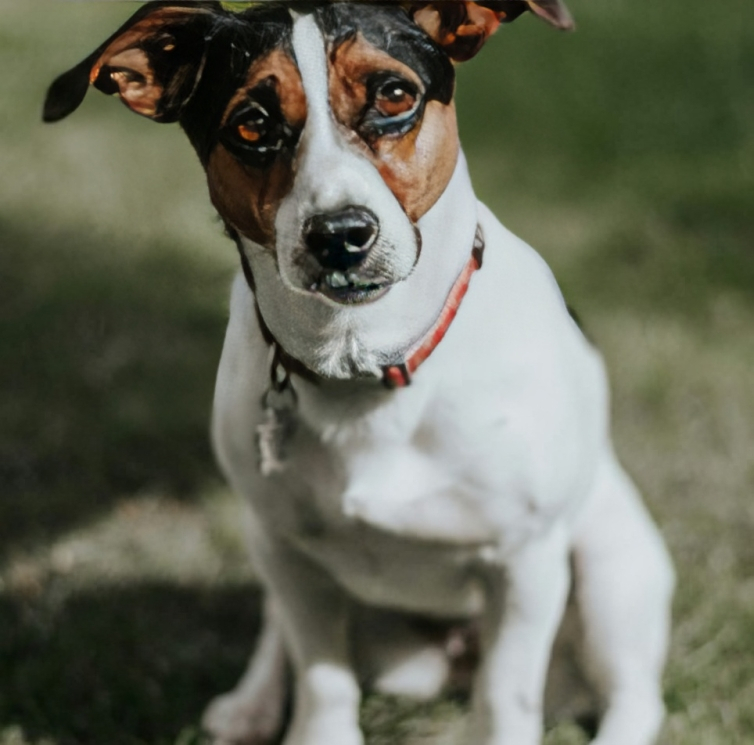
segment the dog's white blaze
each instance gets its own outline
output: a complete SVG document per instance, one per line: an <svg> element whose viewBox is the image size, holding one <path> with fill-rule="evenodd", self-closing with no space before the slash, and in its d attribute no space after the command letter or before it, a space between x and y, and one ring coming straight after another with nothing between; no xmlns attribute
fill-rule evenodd
<svg viewBox="0 0 754 745"><path fill-rule="evenodd" d="M337 134L329 102L328 67L324 40L312 14L298 17L294 16L292 42L295 56L298 63L307 102L307 120L299 147L299 167L296 179L297 200L304 209L312 214L329 212L353 204L363 204L369 197L368 164L354 157L340 140ZM301 200L302 191L307 197Z"/></svg>
<svg viewBox="0 0 754 745"><path fill-rule="evenodd" d="M384 254L383 260L399 278L405 277L412 269L416 256L415 240L411 226L402 208L374 166L346 141L335 122L329 102L329 72L324 38L312 14L295 17L292 42L301 75L307 102L307 120L299 146L297 170L293 191L281 206L276 223L277 231L296 231L278 234L279 252L300 244L301 222L312 215L335 211L351 205L368 207L379 219L380 231L372 251L374 255ZM282 263L285 269L285 256Z"/></svg>

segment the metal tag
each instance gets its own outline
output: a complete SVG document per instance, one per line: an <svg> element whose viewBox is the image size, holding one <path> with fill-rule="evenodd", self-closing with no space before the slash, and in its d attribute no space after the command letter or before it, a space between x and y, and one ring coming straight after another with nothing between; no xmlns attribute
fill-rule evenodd
<svg viewBox="0 0 754 745"><path fill-rule="evenodd" d="M287 445L295 432L296 424L295 412L297 400L288 375L280 364L277 350L273 350L270 385L263 397L262 402L264 421L256 427L256 443L259 460L259 468L262 475L266 477L281 473L286 469Z"/></svg>

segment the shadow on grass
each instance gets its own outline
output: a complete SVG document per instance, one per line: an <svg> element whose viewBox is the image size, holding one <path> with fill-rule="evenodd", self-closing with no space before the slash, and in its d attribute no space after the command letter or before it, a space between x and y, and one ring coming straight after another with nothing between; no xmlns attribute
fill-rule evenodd
<svg viewBox="0 0 754 745"><path fill-rule="evenodd" d="M0 479L3 493L0 502L0 553L48 538L110 507L119 496L148 488L161 488L178 495L190 495L216 473L207 434L213 384L226 320L227 272L167 245L155 245L150 253L139 253L111 238L21 228L0 216L0 243L3 267L0 273L0 400Z"/></svg>
<svg viewBox="0 0 754 745"><path fill-rule="evenodd" d="M0 667L4 675L0 691L0 722L21 726L29 739L52 738L57 745L138 745L169 745L183 732L194 728L210 698L233 687L245 665L259 627L260 594L249 587L201 589L181 588L171 585L145 585L121 588L96 588L89 594L76 594L59 604L31 602L0 596L0 611L4 627L0 640Z"/></svg>

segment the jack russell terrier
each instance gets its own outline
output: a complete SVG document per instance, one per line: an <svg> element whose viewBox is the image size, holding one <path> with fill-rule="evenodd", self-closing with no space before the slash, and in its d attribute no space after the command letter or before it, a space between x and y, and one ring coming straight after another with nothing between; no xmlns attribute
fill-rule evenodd
<svg viewBox="0 0 754 745"><path fill-rule="evenodd" d="M663 718L661 678L667 646L673 571L662 540L610 444L607 382L601 359L572 320L549 269L534 251L506 230L475 197L456 131L453 63L471 58L497 26L529 10L563 29L572 23L560 0L257 3L236 12L217 2L149 2L87 59L57 79L48 92L44 119L55 122L77 109L91 84L156 122L180 122L206 170L210 197L238 248L243 269L233 286L230 319L217 380L212 431L217 456L228 481L250 502L249 533L253 565L266 590L264 627L247 671L236 689L212 703L203 721L217 744L269 744L281 735L288 694L295 701L285 745L360 745L359 703L364 680L385 691L430 696L443 687L455 645L421 635L412 619L422 617L475 628L481 657L474 679L467 742L482 745L536 745L543 733L543 692L554 638L563 615L573 570L576 603L582 620L586 670L599 692L603 712L594 745L648 745L655 741Z"/></svg>

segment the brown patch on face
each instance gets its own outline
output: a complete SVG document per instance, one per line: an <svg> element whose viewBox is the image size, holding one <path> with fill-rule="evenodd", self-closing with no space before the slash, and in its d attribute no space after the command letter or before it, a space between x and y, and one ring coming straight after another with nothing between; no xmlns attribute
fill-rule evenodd
<svg viewBox="0 0 754 745"><path fill-rule="evenodd" d="M389 133L372 139L359 132L359 124L371 105L369 84L378 74L391 73L410 82L423 96L424 87L419 77L410 67L369 43L360 34L341 45L330 54L330 103L336 119L344 128L349 138L375 166L412 221L416 221L429 210L443 192L451 177L458 157L459 143L454 103L446 105L434 100L427 102L421 119L407 134Z"/></svg>
<svg viewBox="0 0 754 745"><path fill-rule="evenodd" d="M433 206L445 189L452 176L457 161L459 144L454 104L445 105L437 101L430 101L426 106L422 121L414 130L401 137L383 137L377 143L375 149L375 164L386 183L402 205L409 218L415 222Z"/></svg>
<svg viewBox="0 0 754 745"><path fill-rule="evenodd" d="M293 180L293 169L290 161L278 159L267 169L256 169L242 164L220 144L211 154L207 169L208 182L211 201L221 216L241 233L253 241L268 248L275 247L275 218L280 202L290 190Z"/></svg>
<svg viewBox="0 0 754 745"><path fill-rule="evenodd" d="M245 85L240 89L229 102L222 120L223 125L227 122L228 118L235 108L246 99L248 92L263 82L269 81L273 83L281 105L281 109L289 124L302 127L306 117L306 100L299 71L294 61L284 49L277 48L253 63L250 68Z"/></svg>
<svg viewBox="0 0 754 745"><path fill-rule="evenodd" d="M271 249L275 246L275 219L280 202L290 191L294 177L294 153L283 150L278 153L272 162L262 167L245 162L233 154L220 142L210 155L206 170L212 203L224 219L245 236L257 243ZM226 126L234 111L243 104L258 86L270 87L276 94L285 123L293 130L299 131L303 128L306 117L306 100L299 71L291 57L283 49L277 49L251 65L245 85L233 96L226 109L220 126ZM232 135L248 142L253 140L243 127Z"/></svg>

